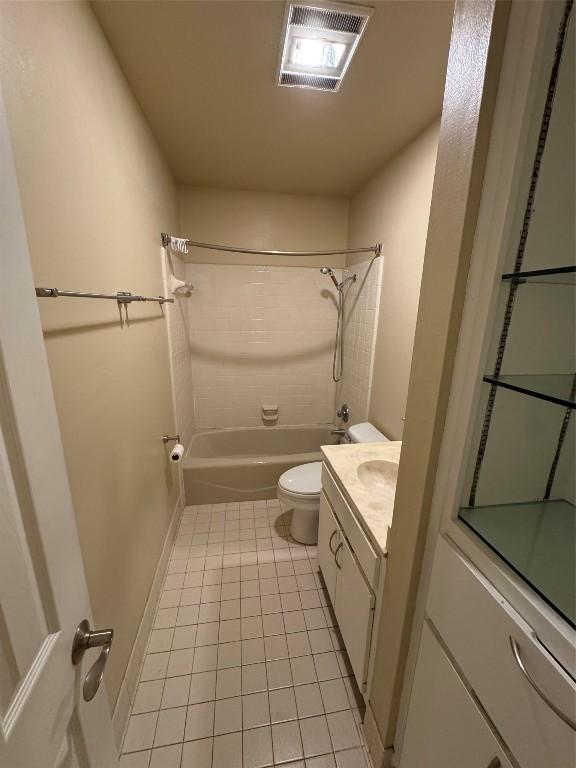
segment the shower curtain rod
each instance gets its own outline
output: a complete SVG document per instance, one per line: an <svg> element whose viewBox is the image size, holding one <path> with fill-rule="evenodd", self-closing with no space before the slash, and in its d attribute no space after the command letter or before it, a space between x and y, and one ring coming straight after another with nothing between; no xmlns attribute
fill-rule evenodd
<svg viewBox="0 0 576 768"><path fill-rule="evenodd" d="M302 251L259 250L214 244L195 241L185 238L181 238L175 237L166 233L162 233L161 237L163 246L182 253L188 253L188 247L197 247L210 250L218 250L228 252L266 256L291 256L295 257L304 256L324 256L341 255L351 253L372 253L377 257L381 256L382 244L378 243L370 247L356 248L348 248L340 250Z"/></svg>

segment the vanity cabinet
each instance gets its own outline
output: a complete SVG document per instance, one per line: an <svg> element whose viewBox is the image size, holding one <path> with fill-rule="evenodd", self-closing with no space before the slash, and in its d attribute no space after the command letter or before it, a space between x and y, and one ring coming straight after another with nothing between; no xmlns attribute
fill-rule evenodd
<svg viewBox="0 0 576 768"><path fill-rule="evenodd" d="M323 473L323 488L320 501L318 555L320 568L338 623L355 678L361 691L365 690L367 680L378 583L383 573L383 557L379 557L329 472L325 467Z"/></svg>
<svg viewBox="0 0 576 768"><path fill-rule="evenodd" d="M429 625L424 623L405 733L406 746L402 754L400 768L513 768L490 725L466 687Z"/></svg>

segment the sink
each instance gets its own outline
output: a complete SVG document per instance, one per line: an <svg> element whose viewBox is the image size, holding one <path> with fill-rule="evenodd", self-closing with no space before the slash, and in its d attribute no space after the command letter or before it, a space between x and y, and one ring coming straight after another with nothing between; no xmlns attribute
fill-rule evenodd
<svg viewBox="0 0 576 768"><path fill-rule="evenodd" d="M394 462L385 460L372 460L361 463L357 469L358 479L368 493L379 501L378 506L387 506L394 502L398 470L398 464Z"/></svg>

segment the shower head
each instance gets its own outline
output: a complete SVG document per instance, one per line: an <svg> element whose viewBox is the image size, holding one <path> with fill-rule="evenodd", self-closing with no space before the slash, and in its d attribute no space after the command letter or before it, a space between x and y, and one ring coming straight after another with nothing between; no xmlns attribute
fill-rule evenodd
<svg viewBox="0 0 576 768"><path fill-rule="evenodd" d="M340 290L340 285L337 280L332 269L328 267L321 267L320 270L321 274L330 276L331 279L337 289Z"/></svg>

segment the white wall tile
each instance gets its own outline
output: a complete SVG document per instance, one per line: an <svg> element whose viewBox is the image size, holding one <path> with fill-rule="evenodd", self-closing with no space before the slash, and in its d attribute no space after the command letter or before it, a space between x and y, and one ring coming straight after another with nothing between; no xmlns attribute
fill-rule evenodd
<svg viewBox="0 0 576 768"><path fill-rule="evenodd" d="M344 375L337 394L338 405L345 403L349 406L351 414L350 424L367 421L378 313L382 275L383 257L372 260L352 265L343 271L344 280L356 273L357 279L350 287L346 294L344 337Z"/></svg>
<svg viewBox="0 0 576 768"><path fill-rule="evenodd" d="M272 403L279 406L278 424L299 424L330 423L334 417L335 387L331 377L332 355L336 318L335 292L329 280L320 274L318 268L201 264L186 264L186 278L196 286L188 304L189 329L194 387L188 381L189 391L193 391L196 428L261 426L261 405ZM341 270L336 270L337 276L341 280Z"/></svg>

